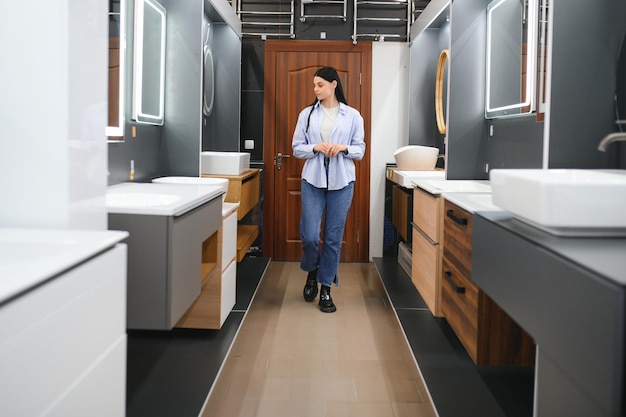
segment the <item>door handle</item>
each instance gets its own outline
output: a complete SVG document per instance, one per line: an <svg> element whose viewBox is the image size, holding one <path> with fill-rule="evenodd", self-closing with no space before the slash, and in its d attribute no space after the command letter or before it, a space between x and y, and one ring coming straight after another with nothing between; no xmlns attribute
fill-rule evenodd
<svg viewBox="0 0 626 417"><path fill-rule="evenodd" d="M274 159L274 164L278 170L281 170L282 168L282 159L285 158L289 158L292 156L284 154L278 152Z"/></svg>

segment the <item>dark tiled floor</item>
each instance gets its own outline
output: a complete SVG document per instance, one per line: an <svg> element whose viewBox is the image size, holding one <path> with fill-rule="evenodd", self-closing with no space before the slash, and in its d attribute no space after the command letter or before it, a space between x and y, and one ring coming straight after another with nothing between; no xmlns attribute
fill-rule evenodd
<svg viewBox="0 0 626 417"><path fill-rule="evenodd" d="M533 368L481 367L475 366L444 319L433 317L405 272L400 268L395 258L375 258L375 265L414 355L440 417L528 417L532 415ZM269 262L268 258L246 258L238 267L237 305L220 331L207 331L176 329L170 332L130 332L128 340L127 417L197 417L214 382Z"/></svg>
<svg viewBox="0 0 626 417"><path fill-rule="evenodd" d="M129 331L128 338L127 383L127 417L197 417L232 343L260 281L269 263L269 259L246 257L237 267L237 303L220 331L209 330L175 329L169 332L155 331Z"/></svg>
<svg viewBox="0 0 626 417"><path fill-rule="evenodd" d="M528 367L488 367L475 365L444 318L433 317L423 300L411 282L409 277L393 258L375 258L374 261L389 297L395 309L440 417L501 417L528 417L532 415L533 388L534 370Z"/></svg>

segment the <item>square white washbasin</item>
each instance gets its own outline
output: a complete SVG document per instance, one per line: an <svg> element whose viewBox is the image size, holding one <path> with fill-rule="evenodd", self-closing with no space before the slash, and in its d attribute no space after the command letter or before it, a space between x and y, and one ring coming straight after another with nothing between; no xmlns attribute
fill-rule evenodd
<svg viewBox="0 0 626 417"><path fill-rule="evenodd" d="M617 170L611 171L574 169L495 169L490 172L493 203L497 206L512 213L516 217L539 226L550 228L557 234L568 234L587 229L587 234L623 234L619 230L626 231L626 174Z"/></svg>
<svg viewBox="0 0 626 417"><path fill-rule="evenodd" d="M200 163L201 167L201 173L209 175L239 175L249 169L250 165L250 153L244 152L229 152L203 151L201 154L201 159Z"/></svg>
<svg viewBox="0 0 626 417"><path fill-rule="evenodd" d="M156 178L152 180L153 183L166 184L177 184L200 185L209 185L218 187L224 194L222 196L222 201L225 201L226 193L228 189L229 180L225 178L192 177L180 176L169 176L167 177L162 177Z"/></svg>

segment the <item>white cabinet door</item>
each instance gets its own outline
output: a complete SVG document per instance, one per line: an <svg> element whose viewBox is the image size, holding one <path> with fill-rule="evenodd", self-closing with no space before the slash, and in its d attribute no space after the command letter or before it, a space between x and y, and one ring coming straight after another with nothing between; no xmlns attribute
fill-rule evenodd
<svg viewBox="0 0 626 417"><path fill-rule="evenodd" d="M125 373L126 361L125 348L106 358L112 350L120 349L120 342L125 346L126 333L126 244L119 245L7 302L0 307L0 390L2 397L0 404L0 416L49 416L53 409L75 410L70 403L64 404L69 399L74 404L91 401L88 415L78 411L64 415L68 417L91 415L97 415L97 409L125 411ZM80 386L85 380L89 380L89 374L105 357L108 376L97 380L103 383ZM73 392L80 393L86 398L69 394ZM113 417L122 414L109 414Z"/></svg>

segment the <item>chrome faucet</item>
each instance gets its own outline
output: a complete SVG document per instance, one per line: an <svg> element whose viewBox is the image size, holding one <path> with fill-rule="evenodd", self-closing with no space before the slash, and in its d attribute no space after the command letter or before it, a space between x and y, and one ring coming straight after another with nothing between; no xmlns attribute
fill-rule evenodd
<svg viewBox="0 0 626 417"><path fill-rule="evenodd" d="M626 133L622 132L614 132L616 133L611 133L605 136L601 141L598 146L598 150L602 151L604 152L609 144L616 141L626 141Z"/></svg>

